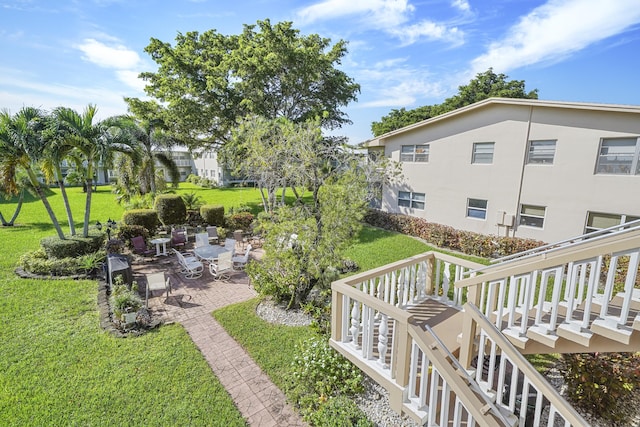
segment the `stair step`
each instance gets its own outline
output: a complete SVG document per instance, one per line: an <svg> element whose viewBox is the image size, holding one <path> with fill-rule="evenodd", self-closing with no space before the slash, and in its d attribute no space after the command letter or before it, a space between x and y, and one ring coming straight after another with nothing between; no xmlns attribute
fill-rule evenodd
<svg viewBox="0 0 640 427"><path fill-rule="evenodd" d="M575 321L560 324L557 329L557 335L582 345L588 347L591 339L593 335L593 332L586 330L582 328L580 323Z"/></svg>
<svg viewBox="0 0 640 427"><path fill-rule="evenodd" d="M527 336L531 339L541 343L551 348L555 348L556 343L559 338L555 333L550 333L548 325L541 324L530 327L527 332Z"/></svg>
<svg viewBox="0 0 640 427"><path fill-rule="evenodd" d="M628 345L630 341L632 333L632 329L618 324L618 319L614 318L606 318L604 319L600 318L593 321L590 330L605 337L622 343Z"/></svg>
<svg viewBox="0 0 640 427"><path fill-rule="evenodd" d="M506 328L501 331L509 340L515 347L522 349L526 349L526 344L529 339L527 337L520 334L520 327L514 327L510 328Z"/></svg>

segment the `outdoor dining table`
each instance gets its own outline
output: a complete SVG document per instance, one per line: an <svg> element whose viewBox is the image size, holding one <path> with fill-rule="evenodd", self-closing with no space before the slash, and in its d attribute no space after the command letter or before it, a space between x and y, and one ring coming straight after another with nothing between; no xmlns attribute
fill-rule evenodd
<svg viewBox="0 0 640 427"><path fill-rule="evenodd" d="M224 246L214 245L206 245L193 249L194 254L199 258L207 261L212 262L218 258L220 254L224 252L229 252Z"/></svg>

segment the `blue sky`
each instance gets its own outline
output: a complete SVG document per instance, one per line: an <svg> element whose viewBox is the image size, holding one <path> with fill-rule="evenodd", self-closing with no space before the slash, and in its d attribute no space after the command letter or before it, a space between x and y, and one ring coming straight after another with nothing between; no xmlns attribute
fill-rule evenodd
<svg viewBox="0 0 640 427"><path fill-rule="evenodd" d="M231 2L208 0L56 0L0 0L0 107L15 112L24 105L50 109L62 104L80 111L89 103L97 104L102 118L127 112L122 97L145 97L142 81L136 78L140 71L155 71L156 65L144 51L151 37L173 44L178 32L216 30L223 34L239 34L243 25L269 18L272 22L291 21L304 34L316 33L335 40L347 40L349 52L340 67L362 87L357 101L344 109L354 123L339 130L355 144L371 138L370 125L395 108L411 108L438 103L457 92L457 87L490 67L514 79L526 81L527 90L538 88L540 99L640 105L640 0L327 0L323 1L279 0L238 0Z"/></svg>

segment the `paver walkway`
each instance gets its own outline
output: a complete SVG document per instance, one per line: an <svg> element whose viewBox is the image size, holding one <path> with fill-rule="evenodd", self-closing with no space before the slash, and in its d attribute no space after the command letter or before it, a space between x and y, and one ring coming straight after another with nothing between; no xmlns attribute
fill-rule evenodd
<svg viewBox="0 0 640 427"><path fill-rule="evenodd" d="M143 296L146 284L143 274L164 271L170 278L173 290L168 299L158 291L155 296L149 298L149 307L156 316L160 316L166 322L178 322L183 325L210 365L212 370L229 393L240 412L250 425L263 427L276 426L306 426L298 415L286 402L286 398L283 394L237 342L233 339L211 315L214 310L231 304L248 300L258 295L249 284L246 274L242 272L235 272L229 282L215 281L206 268L201 278L186 281L178 271L175 255L133 265L134 275L140 286L140 291Z"/></svg>

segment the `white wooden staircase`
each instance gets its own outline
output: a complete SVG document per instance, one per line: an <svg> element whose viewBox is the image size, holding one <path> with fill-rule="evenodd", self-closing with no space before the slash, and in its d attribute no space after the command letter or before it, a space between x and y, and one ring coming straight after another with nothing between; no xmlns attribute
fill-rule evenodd
<svg viewBox="0 0 640 427"><path fill-rule="evenodd" d="M393 408L427 426L489 426L588 425L585 421L527 361L522 354L587 352L640 351L640 221L517 254L486 266L436 252L429 252L332 283L332 332L331 345L388 390Z"/></svg>

